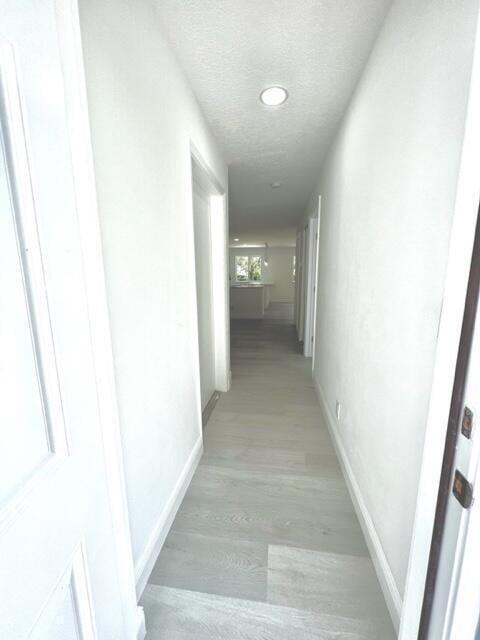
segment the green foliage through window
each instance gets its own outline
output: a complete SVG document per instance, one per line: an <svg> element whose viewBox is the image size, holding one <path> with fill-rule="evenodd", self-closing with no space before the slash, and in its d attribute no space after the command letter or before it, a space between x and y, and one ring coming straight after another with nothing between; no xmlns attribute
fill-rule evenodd
<svg viewBox="0 0 480 640"><path fill-rule="evenodd" d="M235 272L236 280L240 282L248 282L249 278L248 257L246 256L235 256Z"/></svg>
<svg viewBox="0 0 480 640"><path fill-rule="evenodd" d="M249 279L252 281L261 281L261 257L250 257L249 264Z"/></svg>
<svg viewBox="0 0 480 640"><path fill-rule="evenodd" d="M262 258L258 256L237 256L235 258L235 280L238 282L261 282L262 278L261 270L262 264Z"/></svg>

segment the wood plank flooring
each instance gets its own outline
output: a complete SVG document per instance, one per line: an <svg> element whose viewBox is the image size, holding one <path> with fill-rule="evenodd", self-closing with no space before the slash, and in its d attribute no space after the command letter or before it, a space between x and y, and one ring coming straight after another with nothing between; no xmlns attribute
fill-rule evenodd
<svg viewBox="0 0 480 640"><path fill-rule="evenodd" d="M151 575L141 603L145 608L148 640L389 640L395 637L381 591L327 431L323 425L310 374L311 363L300 354L293 327L285 318L291 317L284 307L270 307L269 318L259 321L235 321L231 327L233 390L222 395L205 429L205 452Z"/></svg>

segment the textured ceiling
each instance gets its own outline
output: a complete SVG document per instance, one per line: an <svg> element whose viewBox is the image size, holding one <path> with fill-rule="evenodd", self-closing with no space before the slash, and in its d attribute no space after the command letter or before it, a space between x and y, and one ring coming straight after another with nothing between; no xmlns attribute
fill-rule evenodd
<svg viewBox="0 0 480 640"><path fill-rule="evenodd" d="M296 246L296 228L288 226L286 227L276 226L272 228L262 229L257 228L250 230L243 228L242 232L236 233L231 230L230 237L230 245L235 246L244 245L249 246L260 245L262 246L266 243L273 247L286 246ZM235 242L233 238L239 238L239 243Z"/></svg>
<svg viewBox="0 0 480 640"><path fill-rule="evenodd" d="M366 61L391 0L155 0L168 38L195 92L201 106L223 150L230 168L230 222L232 235L278 232L294 227L314 187L322 160ZM281 107L267 108L261 104L258 97L262 89L270 85L281 85L287 88L290 99ZM282 182L281 188L272 190L270 183Z"/></svg>

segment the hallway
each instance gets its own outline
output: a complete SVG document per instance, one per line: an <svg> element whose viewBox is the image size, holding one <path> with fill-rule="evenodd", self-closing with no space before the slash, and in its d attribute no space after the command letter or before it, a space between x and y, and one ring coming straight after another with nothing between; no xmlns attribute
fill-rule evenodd
<svg viewBox="0 0 480 640"><path fill-rule="evenodd" d="M471 568L480 564L480 187L480 0L133 0L0 0L0 300L0 389L0 588L0 640L331 640L474 640L480 621L480 582Z"/></svg>
<svg viewBox="0 0 480 640"><path fill-rule="evenodd" d="M326 428L323 424L310 375L311 362L300 354L293 326L281 318L289 315L281 306L266 320L236 322L231 325L233 384L230 394L222 395L205 430L205 452L142 597L149 640L257 640L308 640L347 637L351 640L388 640L395 637L377 579Z"/></svg>

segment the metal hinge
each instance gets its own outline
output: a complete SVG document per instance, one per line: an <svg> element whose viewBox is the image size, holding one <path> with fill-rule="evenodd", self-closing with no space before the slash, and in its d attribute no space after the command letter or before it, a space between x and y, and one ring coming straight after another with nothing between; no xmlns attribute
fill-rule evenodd
<svg viewBox="0 0 480 640"><path fill-rule="evenodd" d="M473 486L457 468L455 472L452 491L455 497L464 509L469 509L473 502Z"/></svg>
<svg viewBox="0 0 480 640"><path fill-rule="evenodd" d="M461 427L461 431L462 435L468 439L472 439L473 421L473 412L465 405L462 421Z"/></svg>

